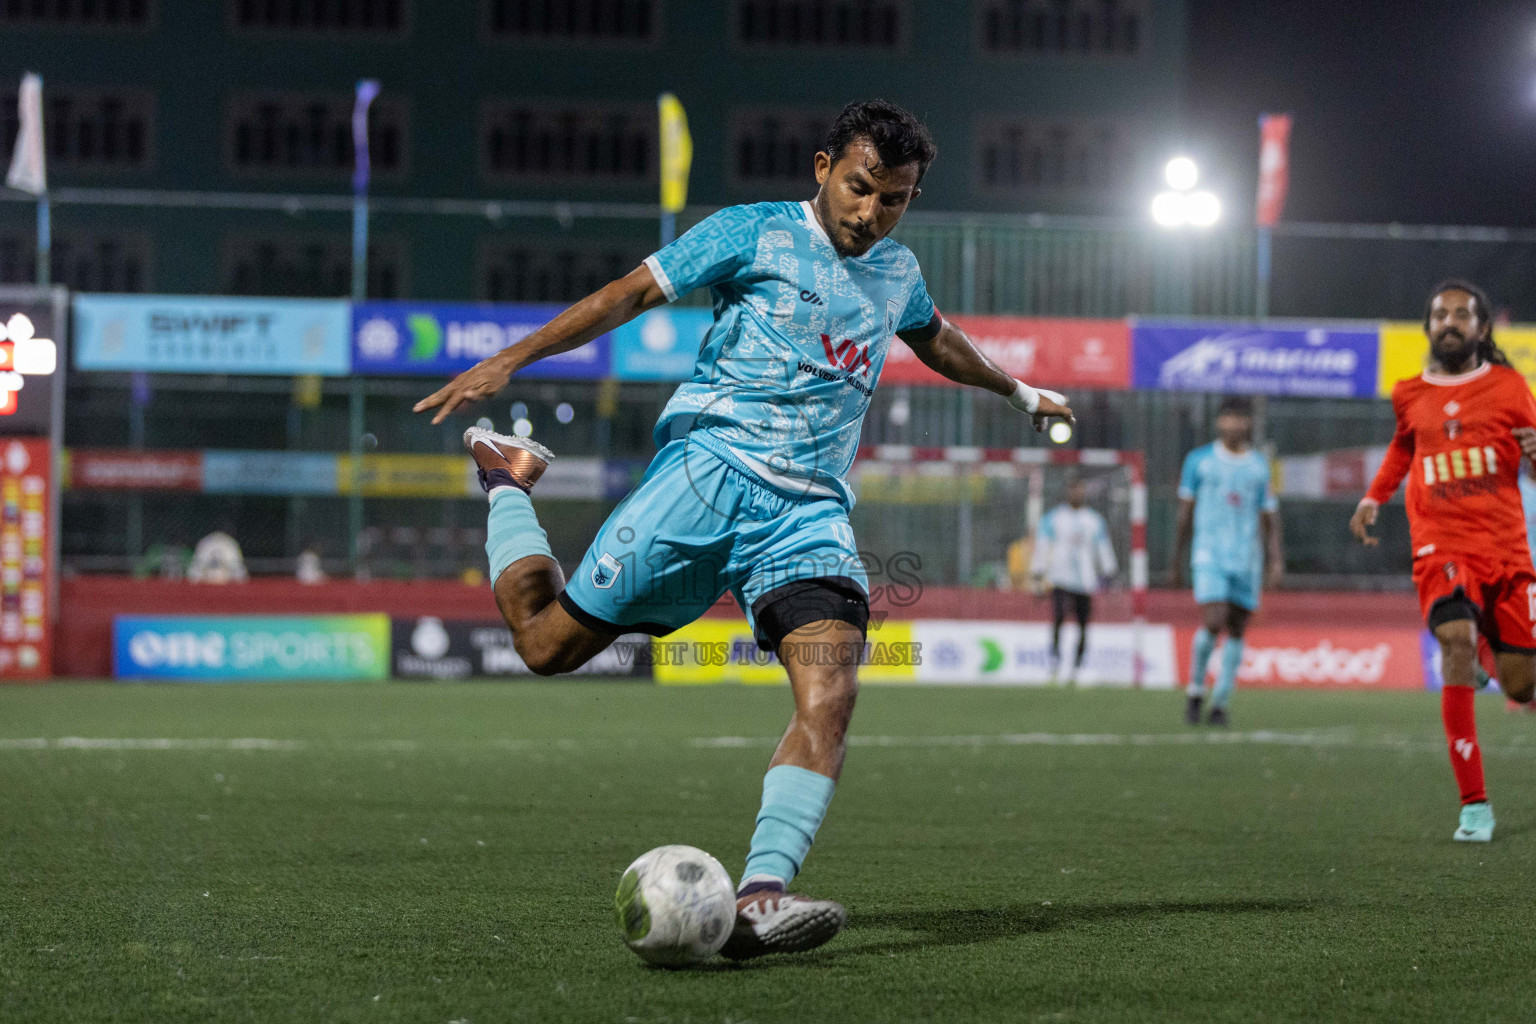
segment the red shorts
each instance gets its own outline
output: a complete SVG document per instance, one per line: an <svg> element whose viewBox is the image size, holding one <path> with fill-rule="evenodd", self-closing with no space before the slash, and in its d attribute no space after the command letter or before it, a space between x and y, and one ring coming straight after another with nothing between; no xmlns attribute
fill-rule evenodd
<svg viewBox="0 0 1536 1024"><path fill-rule="evenodd" d="M1528 564L1508 563L1473 555L1437 553L1415 559L1413 576L1425 620L1431 631L1442 622L1471 617L1493 649L1502 652L1536 653L1536 571Z"/></svg>

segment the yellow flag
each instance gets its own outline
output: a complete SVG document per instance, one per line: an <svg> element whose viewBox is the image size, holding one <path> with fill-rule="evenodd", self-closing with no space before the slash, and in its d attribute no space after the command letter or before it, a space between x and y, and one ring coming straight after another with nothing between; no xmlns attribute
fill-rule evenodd
<svg viewBox="0 0 1536 1024"><path fill-rule="evenodd" d="M660 124L660 156L661 184L660 199L662 210L667 213L680 213L686 205L688 184L692 155L692 143L685 112L680 102L674 94L664 93L658 97Z"/></svg>

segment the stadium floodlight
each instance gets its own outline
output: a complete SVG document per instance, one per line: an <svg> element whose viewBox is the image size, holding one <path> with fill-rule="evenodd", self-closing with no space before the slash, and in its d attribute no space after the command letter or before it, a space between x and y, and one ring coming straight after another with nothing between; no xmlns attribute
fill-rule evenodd
<svg viewBox="0 0 1536 1024"><path fill-rule="evenodd" d="M1186 192L1194 188L1199 179L1199 172L1195 161L1187 156L1180 155L1170 159L1165 167L1165 180L1170 188L1180 192Z"/></svg>
<svg viewBox="0 0 1536 1024"><path fill-rule="evenodd" d="M1151 206L1151 216L1155 223L1162 227L1169 228L1181 227L1188 222L1187 196L1181 192L1166 191L1157 194L1153 199Z"/></svg>
<svg viewBox="0 0 1536 1024"><path fill-rule="evenodd" d="M1186 196L1184 206L1186 218L1190 225L1203 228L1212 226L1220 219L1221 205L1218 197L1208 191L1197 191Z"/></svg>

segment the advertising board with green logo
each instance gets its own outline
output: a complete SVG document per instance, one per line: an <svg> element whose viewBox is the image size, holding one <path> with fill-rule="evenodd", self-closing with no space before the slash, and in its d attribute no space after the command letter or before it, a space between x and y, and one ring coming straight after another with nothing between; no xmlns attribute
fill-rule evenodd
<svg viewBox="0 0 1536 1024"><path fill-rule="evenodd" d="M282 680L340 681L387 678L390 659L390 619L381 613L320 616L115 616L114 621L114 675L120 679L154 679L195 681Z"/></svg>
<svg viewBox="0 0 1536 1024"><path fill-rule="evenodd" d="M353 369L354 374L452 376L528 336L564 310L560 305L510 303L502 304L459 304L401 301L375 301L352 305ZM606 378L610 369L608 334L578 349L546 358L519 372L525 378L588 380Z"/></svg>

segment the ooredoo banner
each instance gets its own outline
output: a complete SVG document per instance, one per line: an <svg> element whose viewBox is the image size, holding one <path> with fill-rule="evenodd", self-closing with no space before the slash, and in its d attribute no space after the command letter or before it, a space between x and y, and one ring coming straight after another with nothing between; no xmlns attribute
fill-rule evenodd
<svg viewBox="0 0 1536 1024"><path fill-rule="evenodd" d="M1420 690L1426 687L1425 666L1419 629L1414 627L1375 629L1365 628L1302 626L1286 627L1258 625L1247 630L1243 660L1238 675L1238 687L1271 688L1364 689ZM1189 678L1191 629L1180 629L1177 642L1180 661L1180 678ZM1208 672L1214 674L1221 658L1219 651L1211 658Z"/></svg>
<svg viewBox="0 0 1536 1024"><path fill-rule="evenodd" d="M980 350L1012 376L1049 387L1124 390L1131 386L1131 333L1126 320L1057 319L960 315L947 317L966 331ZM879 381L884 384L952 385L949 381L925 367L913 350L898 340L892 342Z"/></svg>

